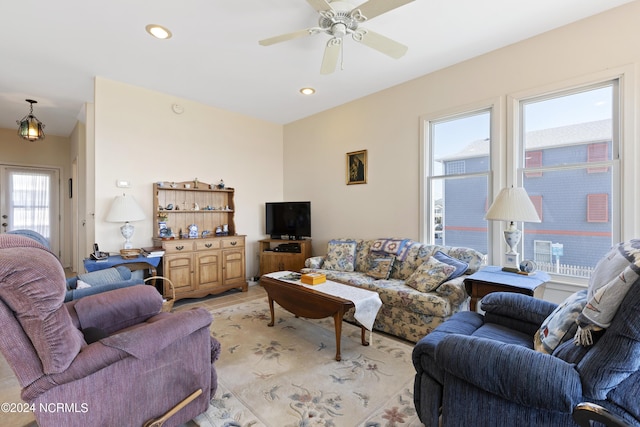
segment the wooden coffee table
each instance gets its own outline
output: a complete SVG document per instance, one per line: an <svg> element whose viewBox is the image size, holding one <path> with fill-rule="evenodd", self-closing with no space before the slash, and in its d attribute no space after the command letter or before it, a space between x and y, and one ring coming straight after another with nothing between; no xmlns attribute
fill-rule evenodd
<svg viewBox="0 0 640 427"><path fill-rule="evenodd" d="M310 288L271 277L262 276L258 283L263 286L267 293L271 316L271 322L267 325L271 327L275 324L274 301L282 307L297 317L319 319L330 317L334 318L336 342L336 353L335 360L340 361L341 357L340 349L342 325L342 318L346 311L354 307L353 302L342 298L320 292ZM363 346L370 345L365 336L366 330L365 326L361 326L361 341Z"/></svg>

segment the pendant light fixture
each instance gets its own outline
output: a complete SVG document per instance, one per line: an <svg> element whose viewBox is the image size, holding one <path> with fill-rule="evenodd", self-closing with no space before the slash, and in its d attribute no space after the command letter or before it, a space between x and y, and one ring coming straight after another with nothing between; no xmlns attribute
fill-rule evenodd
<svg viewBox="0 0 640 427"><path fill-rule="evenodd" d="M18 135L22 138L26 140L32 141L36 141L45 138L44 129L45 125L33 115L33 104L38 102L30 99L25 99L26 102L30 103L30 113L17 122L19 126L18 131Z"/></svg>

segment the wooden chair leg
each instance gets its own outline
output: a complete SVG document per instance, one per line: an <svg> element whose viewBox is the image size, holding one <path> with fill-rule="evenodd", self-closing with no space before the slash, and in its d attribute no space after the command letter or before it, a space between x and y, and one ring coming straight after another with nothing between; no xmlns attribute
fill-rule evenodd
<svg viewBox="0 0 640 427"><path fill-rule="evenodd" d="M202 389L198 389L190 395L188 396L176 405L163 415L157 418L149 420L142 427L160 427L172 416L185 406L196 398L202 393Z"/></svg>

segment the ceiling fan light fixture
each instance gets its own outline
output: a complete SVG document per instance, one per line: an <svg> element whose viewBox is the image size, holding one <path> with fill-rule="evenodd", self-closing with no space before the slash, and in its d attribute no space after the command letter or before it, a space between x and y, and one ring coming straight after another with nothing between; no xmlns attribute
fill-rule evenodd
<svg viewBox="0 0 640 427"><path fill-rule="evenodd" d="M156 24L150 24L145 27L145 28L148 33L154 37L160 39L168 39L172 37L172 33L166 28L160 25Z"/></svg>
<svg viewBox="0 0 640 427"><path fill-rule="evenodd" d="M304 87L299 90L300 93L304 95L312 95L316 92L314 88L308 87Z"/></svg>
<svg viewBox="0 0 640 427"><path fill-rule="evenodd" d="M44 129L45 125L33 115L33 104L38 102L30 99L25 99L26 102L30 103L30 110L29 114L24 117L20 120L16 121L18 125L18 135L23 139L30 141L36 141L45 138Z"/></svg>

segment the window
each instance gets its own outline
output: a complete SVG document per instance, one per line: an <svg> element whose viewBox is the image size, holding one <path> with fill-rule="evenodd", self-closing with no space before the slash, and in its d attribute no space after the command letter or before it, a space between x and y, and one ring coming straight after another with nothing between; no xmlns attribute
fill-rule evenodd
<svg viewBox="0 0 640 427"><path fill-rule="evenodd" d="M532 168L537 168L542 166L542 159L543 151L528 151L525 155L525 166L527 169ZM529 178L534 177L542 177L542 172L536 172L530 171L532 172L526 172L526 176Z"/></svg>
<svg viewBox="0 0 640 427"><path fill-rule="evenodd" d="M588 162L600 162L608 160L608 143L595 143L588 146ZM607 167L601 167L599 168L590 168L586 171L589 173L601 173L609 171Z"/></svg>
<svg viewBox="0 0 640 427"><path fill-rule="evenodd" d="M465 172L465 162L463 161L452 161L446 163L446 169L447 167L446 174L449 175L460 174L464 174Z"/></svg>
<svg viewBox="0 0 640 427"><path fill-rule="evenodd" d="M530 198L534 206L539 217L542 221L544 221L543 214L542 200L542 196L536 195L531 196L530 194Z"/></svg>
<svg viewBox="0 0 640 427"><path fill-rule="evenodd" d="M543 264L550 264L552 261L552 242L548 241L534 240L534 256L533 258L536 263Z"/></svg>
<svg viewBox="0 0 640 427"><path fill-rule="evenodd" d="M538 268L561 275L588 275L602 256L619 238L616 232L620 227L612 220L619 217L610 210L614 204L610 202L620 184L617 177L619 113L618 101L618 80L613 80L597 84L520 100L518 119L519 178L536 206L543 222L524 224L522 258L540 259L542 263ZM553 263L545 261L548 250L554 259ZM591 165L598 162L597 168Z"/></svg>
<svg viewBox="0 0 640 427"><path fill-rule="evenodd" d="M423 158L421 162L424 180L423 185L422 237L423 241L441 245L470 247L487 254L488 242L488 233L487 222L484 218L490 178L491 141L490 136L492 110L488 107L476 110L424 121Z"/></svg>

